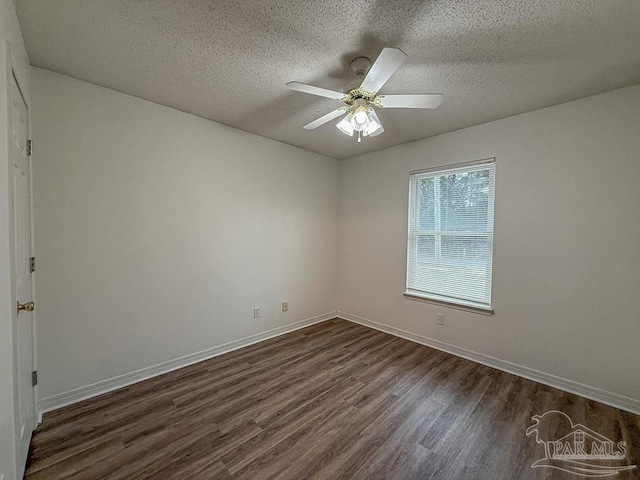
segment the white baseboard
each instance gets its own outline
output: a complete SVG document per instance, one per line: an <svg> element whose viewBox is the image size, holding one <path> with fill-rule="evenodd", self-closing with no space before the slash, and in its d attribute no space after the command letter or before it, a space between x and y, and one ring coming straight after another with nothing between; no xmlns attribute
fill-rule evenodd
<svg viewBox="0 0 640 480"><path fill-rule="evenodd" d="M640 400L635 399L609 392L573 381L476 352L400 329L372 321L368 319L344 312L338 311L337 316L342 319L366 326L404 339L424 345L509 373L522 377L574 394L617 408L640 415Z"/></svg>
<svg viewBox="0 0 640 480"><path fill-rule="evenodd" d="M337 314L336 310L327 313L290 324L214 347L169 361L115 377L39 400L38 407L40 419L42 414L51 411L94 397L176 370L268 339L335 318Z"/></svg>

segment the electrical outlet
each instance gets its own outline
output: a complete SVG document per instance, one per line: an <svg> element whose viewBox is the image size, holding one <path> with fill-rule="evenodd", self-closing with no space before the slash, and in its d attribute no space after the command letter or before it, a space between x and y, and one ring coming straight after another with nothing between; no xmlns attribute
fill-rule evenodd
<svg viewBox="0 0 640 480"><path fill-rule="evenodd" d="M283 303L282 301L282 312L287 312L288 310L288 302L284 301Z"/></svg>
<svg viewBox="0 0 640 480"><path fill-rule="evenodd" d="M254 318L260 318L260 307L254 307Z"/></svg>
<svg viewBox="0 0 640 480"><path fill-rule="evenodd" d="M444 325L444 314L438 313L437 316L437 324L442 325Z"/></svg>

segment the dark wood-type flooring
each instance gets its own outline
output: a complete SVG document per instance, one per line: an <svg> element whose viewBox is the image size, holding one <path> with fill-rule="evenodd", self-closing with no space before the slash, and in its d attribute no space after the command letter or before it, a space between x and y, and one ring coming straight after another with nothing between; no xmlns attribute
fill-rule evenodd
<svg viewBox="0 0 640 480"><path fill-rule="evenodd" d="M531 469L531 464L544 457L544 446L525 433L533 417L555 409L616 442L627 441L628 463L640 465L640 417L607 406L346 321L332 320L248 347L47 414L34 435L26 476L27 480L51 479L178 479L183 480L330 479L381 480L566 478L575 480L583 477L548 468ZM638 469L607 478L639 478Z"/></svg>

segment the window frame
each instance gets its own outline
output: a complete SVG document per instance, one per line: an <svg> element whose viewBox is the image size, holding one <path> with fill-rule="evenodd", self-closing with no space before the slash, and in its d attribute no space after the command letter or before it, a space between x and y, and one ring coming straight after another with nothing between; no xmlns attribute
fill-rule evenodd
<svg viewBox="0 0 640 480"><path fill-rule="evenodd" d="M405 298L446 306L453 308L489 315L493 315L493 262L495 226L495 194L496 172L496 159L493 157L469 162L439 166L425 169L409 171L408 218L407 226L406 275L405 290L403 294ZM491 231L478 233L472 232L460 232L464 235L481 236L489 238L490 242L489 285L489 303L485 304L474 301L422 291L411 287L410 282L412 269L411 260L411 248L416 246L412 235L419 235L411 229L416 225L418 210L417 192L414 187L414 178L421 175L435 177L452 173L456 170L465 171L481 170L483 166L492 166L493 170L492 180L493 196L493 202L489 202L489 209L488 214L491 221ZM452 231L434 231L430 233L439 236L456 233Z"/></svg>

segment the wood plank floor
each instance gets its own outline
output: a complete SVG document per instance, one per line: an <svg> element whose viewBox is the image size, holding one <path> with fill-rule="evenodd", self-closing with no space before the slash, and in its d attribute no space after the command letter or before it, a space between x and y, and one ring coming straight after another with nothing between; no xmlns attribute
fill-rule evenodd
<svg viewBox="0 0 640 480"><path fill-rule="evenodd" d="M273 339L44 415L43 422L33 436L26 480L52 479L178 479L182 480L315 479L393 480L426 479L578 479L583 477L550 468L531 468L531 464L544 457L544 445L536 443L535 435L525 436L533 417L555 409L616 442L627 442L627 463L640 465L640 417L346 321L336 319ZM608 478L640 478L637 469Z"/></svg>

